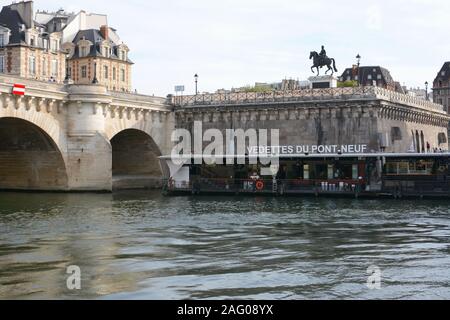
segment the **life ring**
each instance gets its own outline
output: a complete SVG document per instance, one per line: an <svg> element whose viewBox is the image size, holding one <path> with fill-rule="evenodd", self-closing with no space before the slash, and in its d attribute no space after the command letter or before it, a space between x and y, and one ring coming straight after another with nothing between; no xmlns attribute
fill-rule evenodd
<svg viewBox="0 0 450 320"><path fill-rule="evenodd" d="M260 191L264 189L264 182L260 180L256 182L256 189Z"/></svg>

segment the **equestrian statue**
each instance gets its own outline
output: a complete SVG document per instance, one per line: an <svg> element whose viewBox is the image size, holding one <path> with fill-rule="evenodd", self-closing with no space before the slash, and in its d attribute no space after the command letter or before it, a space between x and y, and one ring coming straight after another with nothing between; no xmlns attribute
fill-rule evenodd
<svg viewBox="0 0 450 320"><path fill-rule="evenodd" d="M310 59L313 59L314 63L314 64L311 68L312 72L314 72L314 68L318 69L317 70L317 76L321 75L320 74L320 69L327 65L328 69L325 73L326 74L331 70L333 76L334 72L338 72L334 58L330 58L328 57L324 46L322 46L322 50L321 50L320 54L315 51L311 52L310 57Z"/></svg>

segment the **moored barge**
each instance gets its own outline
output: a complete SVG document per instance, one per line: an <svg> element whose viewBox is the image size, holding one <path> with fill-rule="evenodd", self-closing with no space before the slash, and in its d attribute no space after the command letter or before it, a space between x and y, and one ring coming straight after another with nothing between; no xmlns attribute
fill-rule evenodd
<svg viewBox="0 0 450 320"><path fill-rule="evenodd" d="M216 164L195 164L197 156L184 157L181 164L170 157L160 157L161 161L165 162L169 168L170 173L165 182L164 193L168 195L193 194L214 194L288 196L310 195L317 196L385 197L402 198L414 197L425 198L450 198L450 153L370 153L366 154L297 154L286 156L280 156L278 165L266 169L272 171L271 175L261 176L264 166L252 164L248 156L243 156L245 164L222 165ZM227 163L225 156L222 163Z"/></svg>

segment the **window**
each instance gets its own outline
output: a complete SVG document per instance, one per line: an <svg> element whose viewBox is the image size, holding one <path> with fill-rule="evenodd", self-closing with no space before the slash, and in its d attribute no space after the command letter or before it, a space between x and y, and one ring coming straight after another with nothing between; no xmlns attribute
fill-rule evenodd
<svg viewBox="0 0 450 320"><path fill-rule="evenodd" d="M81 77L83 78L87 78L87 66L82 66L81 69Z"/></svg>
<svg viewBox="0 0 450 320"><path fill-rule="evenodd" d="M113 80L116 80L116 69L117 68L113 67L113 72L112 76Z"/></svg>
<svg viewBox="0 0 450 320"><path fill-rule="evenodd" d="M443 144L447 143L447 138L445 133L439 133L438 136L438 144Z"/></svg>
<svg viewBox="0 0 450 320"><path fill-rule="evenodd" d="M0 47L4 47L5 43L5 36L4 34L0 34Z"/></svg>
<svg viewBox="0 0 450 320"><path fill-rule="evenodd" d="M125 70L123 69L121 69L121 81L125 82L126 81L125 74Z"/></svg>
<svg viewBox="0 0 450 320"><path fill-rule="evenodd" d="M396 141L401 141L402 139L402 133L400 128L398 127L392 127L391 130L391 139L393 143Z"/></svg>
<svg viewBox="0 0 450 320"><path fill-rule="evenodd" d="M87 54L87 47L84 46L80 48L81 52L81 57L83 57L87 56L88 52Z"/></svg>
<svg viewBox="0 0 450 320"><path fill-rule="evenodd" d="M108 66L104 66L104 77L105 79L109 79L109 73Z"/></svg>
<svg viewBox="0 0 450 320"><path fill-rule="evenodd" d="M44 56L42 63L42 75L45 76L47 75L47 60Z"/></svg>
<svg viewBox="0 0 450 320"><path fill-rule="evenodd" d="M35 45L35 39L32 37L30 40L30 46L34 47Z"/></svg>
<svg viewBox="0 0 450 320"><path fill-rule="evenodd" d="M51 74L53 77L57 77L58 75L58 61L54 59L53 61L52 59L52 67Z"/></svg>
<svg viewBox="0 0 450 320"><path fill-rule="evenodd" d="M32 57L29 57L29 74L34 75L36 71L36 60L34 56L30 56Z"/></svg>
<svg viewBox="0 0 450 320"><path fill-rule="evenodd" d="M358 165L354 165L356 164L352 165L352 179L354 180L358 180L359 176L359 170Z"/></svg>
<svg viewBox="0 0 450 320"><path fill-rule="evenodd" d="M304 165L303 170L303 179L305 180L309 180L310 178L310 166L308 165Z"/></svg>
<svg viewBox="0 0 450 320"><path fill-rule="evenodd" d="M333 180L334 178L334 165L330 164L332 165L328 165L328 173L327 171L328 180Z"/></svg>
<svg viewBox="0 0 450 320"><path fill-rule="evenodd" d="M0 73L4 73L4 56L0 56Z"/></svg>
<svg viewBox="0 0 450 320"><path fill-rule="evenodd" d="M377 77L378 80L382 80L382 75L380 74L378 74Z"/></svg>
<svg viewBox="0 0 450 320"><path fill-rule="evenodd" d="M51 43L51 50L53 51L57 51L58 49L58 40L52 40Z"/></svg>
<svg viewBox="0 0 450 320"><path fill-rule="evenodd" d="M372 80L372 75L369 74L368 76L368 80Z"/></svg>

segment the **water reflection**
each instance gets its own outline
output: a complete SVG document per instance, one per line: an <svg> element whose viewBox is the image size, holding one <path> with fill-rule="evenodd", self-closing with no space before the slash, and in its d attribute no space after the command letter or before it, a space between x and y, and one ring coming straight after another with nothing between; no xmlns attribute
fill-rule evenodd
<svg viewBox="0 0 450 320"><path fill-rule="evenodd" d="M449 248L450 226L448 203L435 201L409 201L296 198L210 197L186 197L164 198L157 192L128 192L116 194L30 194L0 193L0 298L54 298L195 299L228 298L265 299L402 298L449 298L450 267ZM73 292L66 288L66 267L77 264L82 269L82 290ZM378 265L383 272L382 290L368 291L366 269L371 265Z"/></svg>

